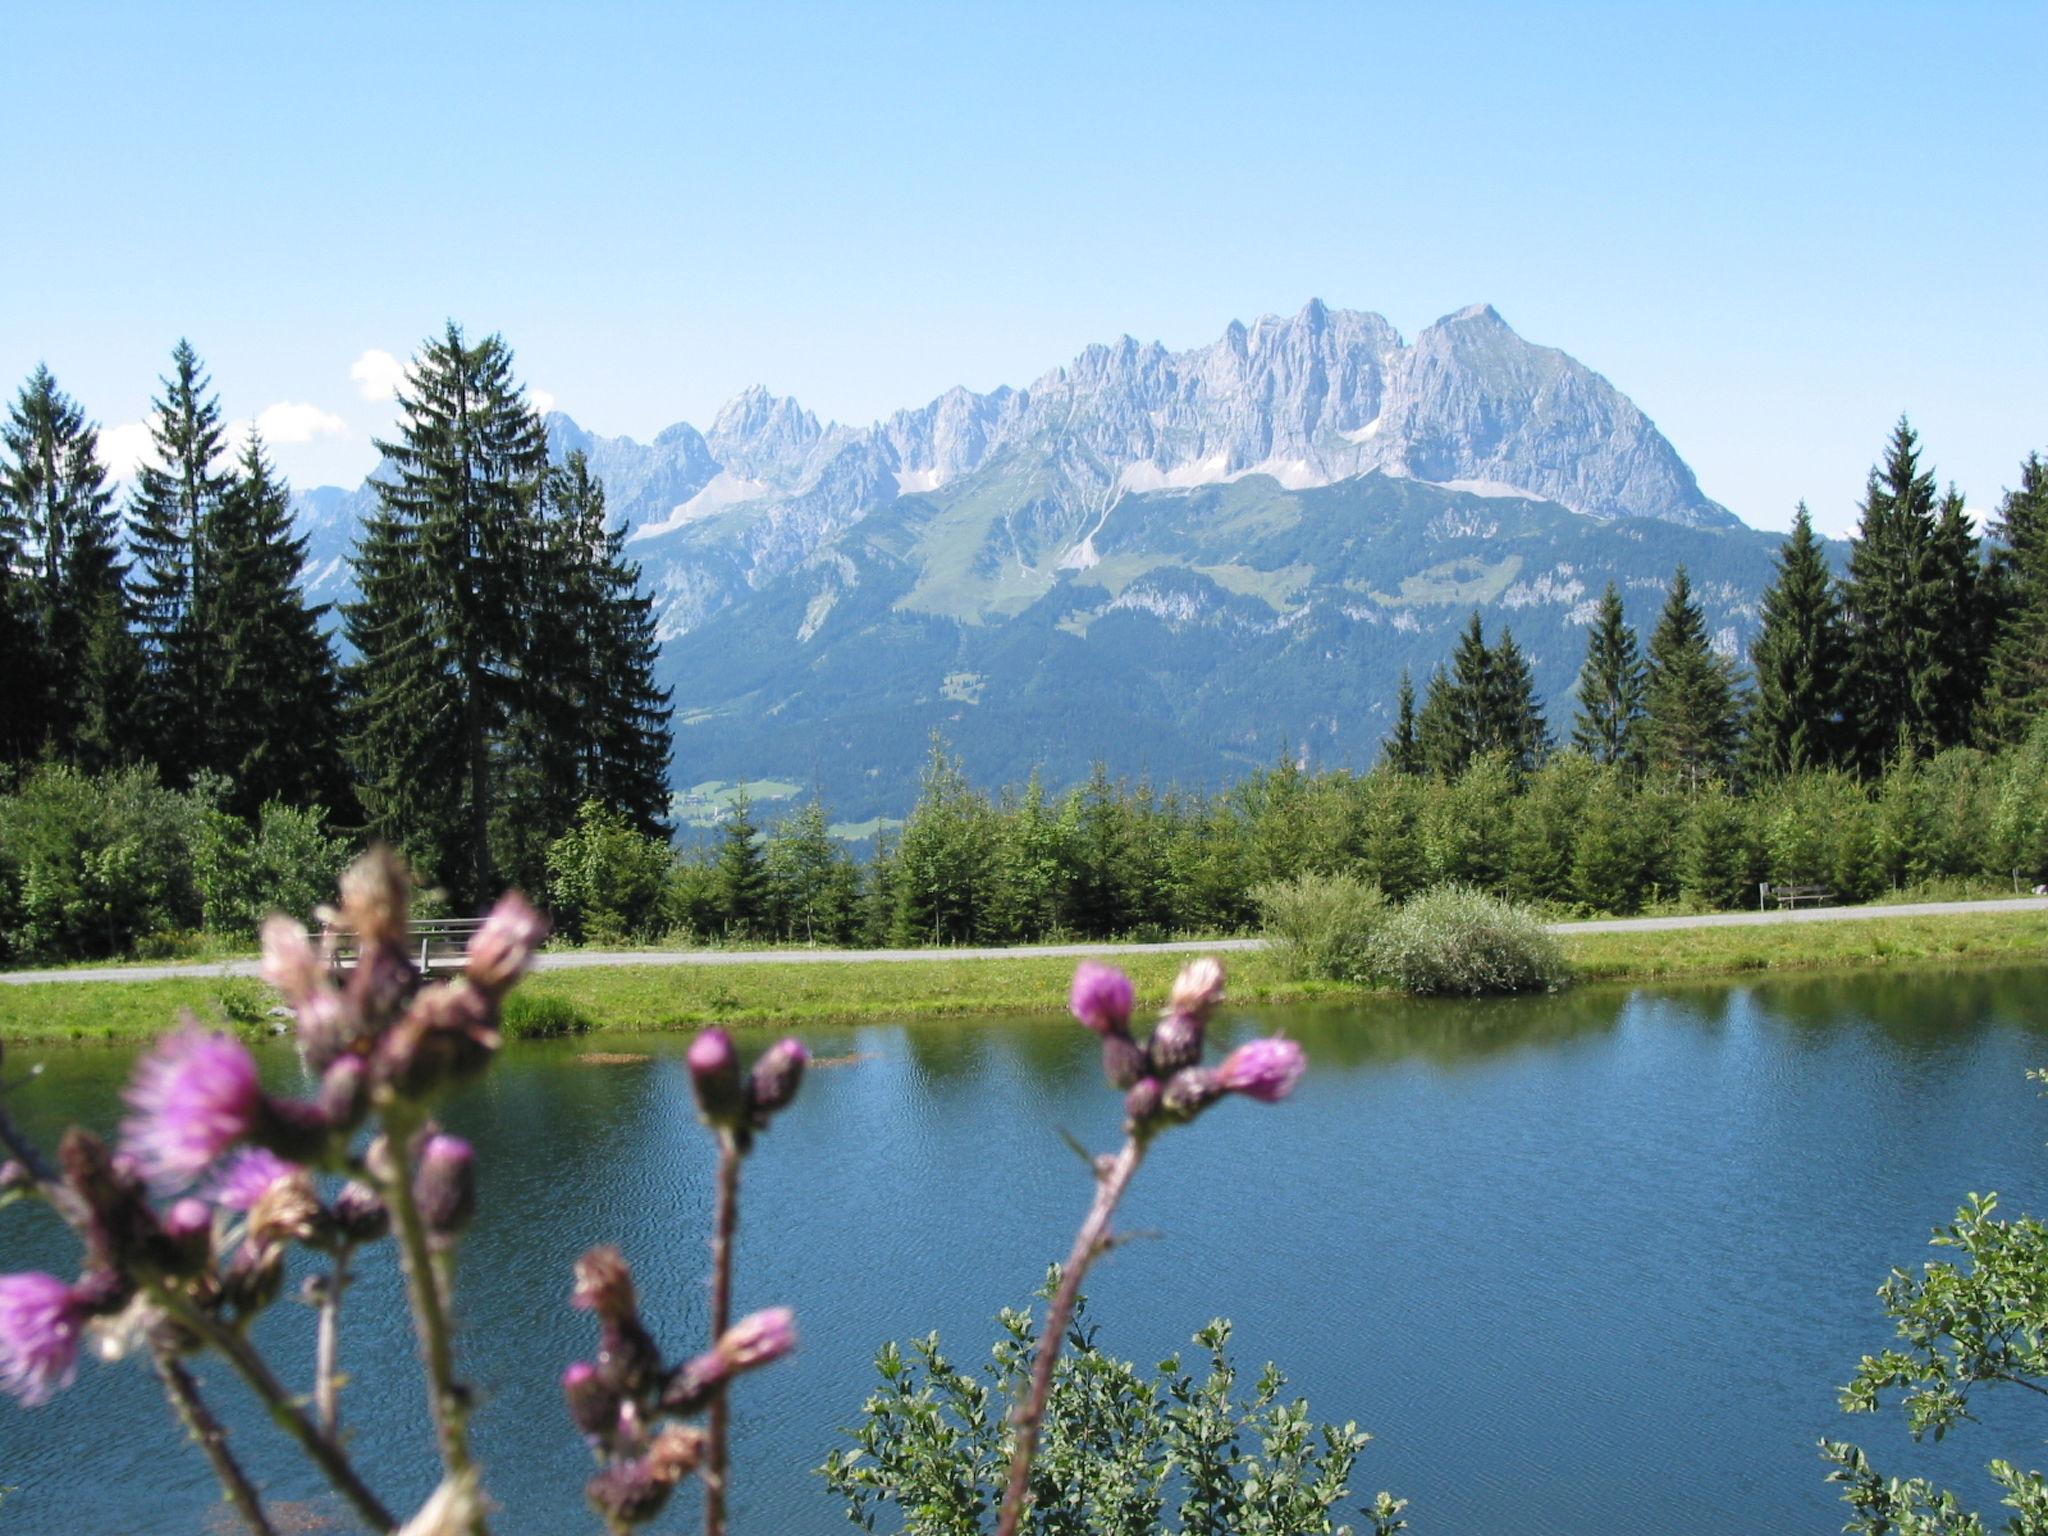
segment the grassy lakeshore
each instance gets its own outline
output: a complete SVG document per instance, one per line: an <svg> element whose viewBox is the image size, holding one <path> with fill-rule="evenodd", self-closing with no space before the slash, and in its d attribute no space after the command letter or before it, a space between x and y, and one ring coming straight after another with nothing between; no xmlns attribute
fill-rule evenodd
<svg viewBox="0 0 2048 1536"><path fill-rule="evenodd" d="M1074 961L1021 952L1000 958L833 965L765 962L725 966L622 966L537 973L521 986L515 1018L571 1017L596 1030L690 1029L714 1022L736 1027L776 1027L991 1014L1058 1013ZM1943 915L1841 922L1565 935L1565 949L1580 980L1643 981L1787 971L2048 960L2048 912ZM209 1024L261 1031L276 997L253 980L199 977L166 981L0 986L0 1041L135 1041L160 1033L187 1009ZM1232 998L1242 1005L1339 998L1352 989L1288 979L1271 956L1254 952L1230 955ZM1121 958L1146 998L1162 997L1185 955L1138 953Z"/></svg>

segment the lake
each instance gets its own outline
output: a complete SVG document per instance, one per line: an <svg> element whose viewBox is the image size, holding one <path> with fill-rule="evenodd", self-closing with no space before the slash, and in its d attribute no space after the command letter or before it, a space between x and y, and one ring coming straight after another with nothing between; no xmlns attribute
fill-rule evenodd
<svg viewBox="0 0 2048 1536"><path fill-rule="evenodd" d="M1322 1417L1372 1431L1352 1482L1360 1503L1383 1486L1408 1499L1416 1536L1828 1533L1844 1518L1813 1448L1818 1436L1859 1439L1888 1472L1931 1471L1990 1507L1982 1464L1996 1454L2035 1465L2048 1414L2015 1392L1944 1446L1912 1447L1896 1420L1840 1415L1834 1389L1890 1335L1873 1293L1890 1266L1922 1263L1927 1234L1971 1189L2003 1191L2009 1213L2041 1208L2048 1111L2024 1071L2048 1063L2048 967L1578 992L1482 1005L1391 1001L1238 1014L1223 1035L1285 1028L1308 1047L1310 1076L1284 1106L1229 1102L1160 1141L1136 1182L1122 1225L1149 1234L1102 1261L1088 1288L1105 1349L1149 1364L1218 1314L1235 1320L1234 1354L1247 1380L1269 1358ZM1041 1019L811 1031L821 1065L747 1165L736 1304L795 1306L804 1348L736 1393L736 1532L810 1536L849 1528L814 1470L859 1412L880 1343L939 1329L956 1363L984 1358L999 1307L1025 1305L1087 1206L1090 1183L1059 1133L1105 1148L1117 1138L1120 1098L1101 1085L1092 1038L1070 1022ZM684 1036L519 1044L443 1118L478 1146L482 1209L462 1256L463 1360L485 1401L474 1424L503 1536L595 1529L579 1494L591 1465L559 1402L560 1370L594 1349L594 1324L566 1306L572 1261L587 1245L616 1240L636 1265L647 1320L674 1354L697 1345L703 1329L710 1152L680 1062ZM34 1412L0 1401L1 1532L30 1536L226 1530L203 1459L177 1436L146 1367L86 1362L75 1389ZM392 1504L410 1509L434 1481L422 1394L387 1244L351 1293L343 1348L360 1381L342 1399L359 1462ZM16 1113L49 1142L69 1118L108 1127L130 1053L70 1047L8 1053ZM201 1373L249 1463L310 1530L336 1511L218 1364ZM40 1210L0 1212L0 1269L75 1270L72 1239ZM311 1313L283 1300L257 1328L288 1380L309 1381ZM296 1058L280 1046L264 1057L279 1087L297 1088ZM654 1529L697 1529L689 1493Z"/></svg>

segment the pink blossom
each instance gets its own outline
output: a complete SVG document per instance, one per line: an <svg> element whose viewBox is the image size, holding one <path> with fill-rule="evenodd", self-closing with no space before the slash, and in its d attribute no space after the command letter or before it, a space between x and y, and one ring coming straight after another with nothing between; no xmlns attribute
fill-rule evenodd
<svg viewBox="0 0 2048 1536"><path fill-rule="evenodd" d="M261 1108L262 1094L255 1060L241 1044L224 1034L210 1034L192 1024L163 1041L141 1064L124 1096L133 1113L122 1124L123 1149L132 1154L142 1175L160 1189L174 1189L189 1183L249 1133Z"/></svg>
<svg viewBox="0 0 2048 1536"><path fill-rule="evenodd" d="M728 1328L718 1341L716 1350L734 1370L745 1370L769 1363L791 1352L797 1344L793 1313L790 1309L777 1307L753 1313Z"/></svg>
<svg viewBox="0 0 2048 1536"><path fill-rule="evenodd" d="M1128 976L1116 968L1084 960L1076 969L1070 993L1070 1011L1085 1027L1100 1035L1120 1034L1125 1032L1135 1001L1134 987Z"/></svg>
<svg viewBox="0 0 2048 1536"><path fill-rule="evenodd" d="M86 1318L85 1307L72 1287L46 1273L27 1272L0 1276L0 1389L18 1398L26 1406L37 1406L74 1379L80 1334Z"/></svg>
<svg viewBox="0 0 2048 1536"><path fill-rule="evenodd" d="M474 984L494 993L508 988L530 966L534 953L549 934L548 921L517 892L506 892L493 907L482 926L471 938L467 947L467 975Z"/></svg>
<svg viewBox="0 0 2048 1536"><path fill-rule="evenodd" d="M250 1147L238 1152L207 1191L207 1196L219 1206L244 1213L251 1210L276 1183L300 1172L299 1168L264 1148Z"/></svg>
<svg viewBox="0 0 2048 1536"><path fill-rule="evenodd" d="M1260 1102L1273 1103L1285 1098L1299 1082L1306 1066L1305 1055L1300 1045L1292 1040L1277 1037L1251 1041L1233 1050L1219 1068L1220 1083L1225 1091L1241 1093Z"/></svg>

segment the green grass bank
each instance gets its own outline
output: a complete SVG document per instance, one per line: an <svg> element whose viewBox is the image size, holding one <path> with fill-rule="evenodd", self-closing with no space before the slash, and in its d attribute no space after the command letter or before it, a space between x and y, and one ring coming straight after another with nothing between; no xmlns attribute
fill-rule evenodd
<svg viewBox="0 0 2048 1536"><path fill-rule="evenodd" d="M777 1027L1061 1011L1074 961L1020 952L1003 958L833 965L765 962L723 966L635 966L547 972L530 977L516 996L510 1032L575 1024L595 1030L690 1029L706 1025ZM2048 912L1943 915L1843 922L1565 935L1564 946L1579 980L1638 981L1833 969L2048 960ZM275 999L262 984L248 979L184 978L166 981L88 983L60 982L0 987L0 1041L136 1041L159 1034L188 1009L210 1024L262 1032ZM1288 979L1272 956L1254 952L1231 955L1232 998L1241 1005L1341 997L1353 988ZM1148 1000L1162 997L1185 955L1140 953L1120 959Z"/></svg>

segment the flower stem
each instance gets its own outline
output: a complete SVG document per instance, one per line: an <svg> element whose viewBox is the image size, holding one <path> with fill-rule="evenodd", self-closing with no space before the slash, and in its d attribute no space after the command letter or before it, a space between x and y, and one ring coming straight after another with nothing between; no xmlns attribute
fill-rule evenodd
<svg viewBox="0 0 2048 1536"><path fill-rule="evenodd" d="M316 1346L315 1406L321 1430L331 1438L339 1433L337 1368L339 1316L343 1293L350 1280L348 1269L352 1251L348 1245L342 1244L335 1249L333 1266L320 1302Z"/></svg>
<svg viewBox="0 0 2048 1536"><path fill-rule="evenodd" d="M1144 1144L1134 1136L1098 1170L1094 1202L1076 1237L1042 1329L1029 1392L1013 1414L1015 1439L1007 1487L996 1536L1016 1536L1028 1502L1029 1481L1057 1361L1088 1267L1107 1244L1110 1223L1119 1202L1144 1156Z"/></svg>
<svg viewBox="0 0 2048 1536"><path fill-rule="evenodd" d="M712 1281L710 1339L714 1347L730 1325L732 1256L738 1216L741 1152L731 1131L720 1131L712 1251ZM720 1390L711 1401L708 1418L708 1441L701 1474L705 1492L704 1536L725 1536L729 1417L726 1391Z"/></svg>
<svg viewBox="0 0 2048 1536"><path fill-rule="evenodd" d="M394 1219L415 1327L428 1380L428 1390L443 1467L451 1477L468 1469L470 1462L466 1432L467 1392L454 1378L452 1330L426 1228L414 1198L409 1140L416 1127L407 1116L386 1114L384 1130L389 1172L383 1181L383 1198Z"/></svg>
<svg viewBox="0 0 2048 1536"><path fill-rule="evenodd" d="M363 1483L339 1444L320 1432L278 1380L265 1361L245 1337L159 1284L151 1287L152 1297L181 1325L220 1352L267 1408L275 1422L298 1443L331 1483L376 1532L396 1532L399 1524Z"/></svg>
<svg viewBox="0 0 2048 1536"><path fill-rule="evenodd" d="M275 1531L263 1508L260 1496L226 1443L225 1432L200 1397L196 1381L171 1351L158 1346L153 1352L155 1364L171 1404L194 1441L199 1444L214 1470L225 1496L255 1536L275 1536Z"/></svg>

